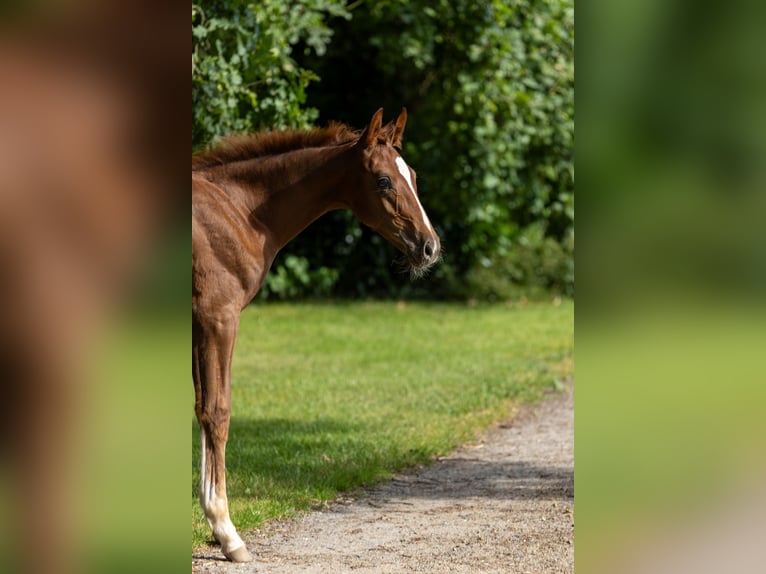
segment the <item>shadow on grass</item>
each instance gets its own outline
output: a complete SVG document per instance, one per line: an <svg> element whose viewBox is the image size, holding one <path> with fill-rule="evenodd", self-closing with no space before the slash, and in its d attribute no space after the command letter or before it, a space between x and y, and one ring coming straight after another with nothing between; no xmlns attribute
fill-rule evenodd
<svg viewBox="0 0 766 574"><path fill-rule="evenodd" d="M298 421L286 419L260 419L232 418L227 446L227 486L230 498L271 496L288 498L291 491L308 498L331 496L337 491L377 481L389 475L392 470L416 463L428 457L428 453L400 452L375 440L368 430L364 433L355 425L332 419ZM199 465L199 428L193 421L193 469L194 475L193 494L197 492Z"/></svg>
<svg viewBox="0 0 766 574"><path fill-rule="evenodd" d="M377 482L390 476L392 472L432 460L433 453L395 448L378 439L367 428L364 434L355 425L332 419L301 421L282 419L247 419L237 418L232 420L227 448L227 482L230 499L267 498L286 500L297 497L306 500L329 499L338 492ZM449 498L485 497L499 499L550 499L574 496L573 468L567 467L538 465L533 461L493 461L462 459L441 460L432 467L407 473L394 480L387 495L395 497ZM197 425L193 422L194 446L193 462L194 474L193 494L197 493L199 458L199 433Z"/></svg>

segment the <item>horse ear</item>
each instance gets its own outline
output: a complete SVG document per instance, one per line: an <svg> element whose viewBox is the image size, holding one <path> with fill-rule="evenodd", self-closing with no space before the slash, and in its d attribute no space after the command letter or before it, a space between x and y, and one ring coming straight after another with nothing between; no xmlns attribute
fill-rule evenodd
<svg viewBox="0 0 766 574"><path fill-rule="evenodd" d="M394 147L401 148L403 134L407 119L407 113L406 108L403 107L401 112L395 123L392 140L392 144Z"/></svg>
<svg viewBox="0 0 766 574"><path fill-rule="evenodd" d="M370 123L360 137L360 143L366 147L371 147L377 142L378 134L382 125L383 108L379 108L372 117Z"/></svg>

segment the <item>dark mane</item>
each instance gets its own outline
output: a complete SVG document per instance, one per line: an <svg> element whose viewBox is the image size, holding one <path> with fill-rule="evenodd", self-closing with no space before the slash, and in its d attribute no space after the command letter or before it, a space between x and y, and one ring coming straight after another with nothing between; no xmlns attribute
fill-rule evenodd
<svg viewBox="0 0 766 574"><path fill-rule="evenodd" d="M208 148L192 155L192 171L204 169L210 167L256 158L284 153L299 149L340 145L355 141L360 137L360 132L340 123L331 123L328 127L302 130L282 131L265 131L247 135L233 136L225 138Z"/></svg>

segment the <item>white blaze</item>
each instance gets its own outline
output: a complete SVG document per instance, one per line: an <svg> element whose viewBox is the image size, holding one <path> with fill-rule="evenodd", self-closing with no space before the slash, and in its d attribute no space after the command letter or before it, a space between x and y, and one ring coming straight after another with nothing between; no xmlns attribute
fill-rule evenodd
<svg viewBox="0 0 766 574"><path fill-rule="evenodd" d="M398 156L395 161L396 164L400 173L407 182L410 190L415 199L420 210L424 221L429 230L433 233L433 230L425 211L422 206L415 191L412 183L410 170L408 166L401 156Z"/></svg>

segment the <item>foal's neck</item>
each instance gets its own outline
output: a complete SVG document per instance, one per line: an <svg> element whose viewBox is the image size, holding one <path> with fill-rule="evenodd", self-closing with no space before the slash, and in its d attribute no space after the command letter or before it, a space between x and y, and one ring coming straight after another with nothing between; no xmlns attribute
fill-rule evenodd
<svg viewBox="0 0 766 574"><path fill-rule="evenodd" d="M275 248L279 250L315 220L328 211L350 207L344 193L350 186L347 163L352 149L349 145L302 149L286 153L254 160L244 167L239 180L244 181L248 197L247 203L251 213L251 218L268 231Z"/></svg>

